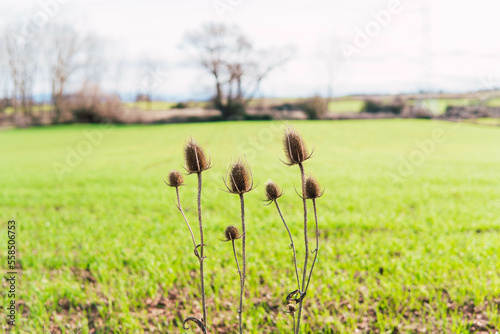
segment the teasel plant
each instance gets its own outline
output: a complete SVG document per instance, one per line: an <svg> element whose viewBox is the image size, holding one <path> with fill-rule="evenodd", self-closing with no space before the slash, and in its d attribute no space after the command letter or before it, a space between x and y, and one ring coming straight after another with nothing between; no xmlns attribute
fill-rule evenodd
<svg viewBox="0 0 500 334"><path fill-rule="evenodd" d="M233 253L234 256L237 269L240 280L240 290L241 288L242 276L242 272L239 264L238 257L236 252L235 241L242 238L242 234L240 234L236 226L227 226L224 232L225 240L221 241L227 242L231 241L232 245ZM239 321L240 327L239 325L240 334L242 331L241 321ZM241 320L241 315L238 311L238 315ZM240 307L239 311L240 310L242 306L240 303Z"/></svg>
<svg viewBox="0 0 500 334"><path fill-rule="evenodd" d="M185 214L181 204L179 188L184 185L184 179L181 173L177 170L173 170L169 173L168 182L164 180L167 185L175 188L177 197L176 206L181 213L190 232L194 249L194 254L199 261L200 271L200 292L202 300L202 308L203 316L201 319L194 317L188 317L183 322L183 328L188 330L187 323L190 321L194 322L201 330L205 334L208 332L208 326L206 302L204 267L204 261L206 257L204 254L204 239L201 204L202 184L202 173L212 167L210 157L206 154L204 149L191 138L186 143L184 150L185 165L184 167L188 175L197 174L198 187L197 198L198 226L199 224L200 243L197 244L193 231Z"/></svg>
<svg viewBox="0 0 500 334"><path fill-rule="evenodd" d="M243 333L243 327L242 323L243 315L243 302L245 289L246 273L246 236L245 213L245 207L244 194L254 189L253 176L247 163L242 159L238 159L230 165L224 181L226 187L228 192L239 196L240 200L240 205L242 240L241 253L242 261L242 271L240 269L236 252L234 245L234 240L238 234L237 229L231 226L226 229L226 239L233 240L233 250L240 277L240 299L238 311L239 325L239 330L240 334Z"/></svg>
<svg viewBox="0 0 500 334"><path fill-rule="evenodd" d="M278 203L278 199L283 195L283 191L281 189L274 181L268 180L265 184L265 193L266 197L267 205L274 203L281 219L287 232L289 236L290 242L290 249L292 249L293 255L293 259L295 270L297 285L297 290L295 291L300 291L300 282L298 269L297 264L296 251L295 246L292 235L283 215L280 208Z"/></svg>
<svg viewBox="0 0 500 334"><path fill-rule="evenodd" d="M290 242L290 249L292 249L293 255L293 260L296 277L297 285L297 289L295 290L287 296L287 302L288 304L286 309L283 309L284 312L290 314L292 317L293 329L293 333L297 332L296 331L295 324L295 316L296 306L295 302L290 299L301 291L300 283L299 272L297 264L296 251L295 246L292 235L284 217L282 213L278 203L278 199L283 195L283 192L279 186L272 180L268 180L265 185L265 193L266 197L267 205L274 203L281 219L287 232L289 236Z"/></svg>
<svg viewBox="0 0 500 334"><path fill-rule="evenodd" d="M316 199L322 196L323 193L320 188L319 184L315 178L311 176L306 177L303 163L312 157L312 152L309 151L300 133L292 127L287 125L284 131L283 143L286 159L285 164L289 166L298 165L300 171L302 192L300 196L303 202L303 228L305 251L302 275L302 280L299 279L295 248L293 242L292 236L279 207L277 200L282 193L277 186L272 181L267 183L266 188L266 193L267 199L270 203L274 202L281 218L289 235L294 256L294 263L297 279L297 284L298 288L287 295L286 299L288 304L287 308L287 312L293 316L294 332L296 334L300 333L300 325L303 306L303 301L307 293L315 264L316 263L319 249L319 232L317 214ZM315 232L316 236L316 247L312 252L314 258L308 273L309 249L307 203L308 199L312 200L316 228ZM298 314L295 320L295 313L298 308Z"/></svg>

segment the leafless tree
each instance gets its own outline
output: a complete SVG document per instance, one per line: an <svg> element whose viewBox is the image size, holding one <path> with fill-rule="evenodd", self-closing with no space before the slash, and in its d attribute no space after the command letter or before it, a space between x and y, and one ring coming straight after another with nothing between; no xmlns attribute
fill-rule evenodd
<svg viewBox="0 0 500 334"><path fill-rule="evenodd" d="M291 58L293 51L290 47L272 50L257 50L237 26L229 26L222 24L210 23L204 25L198 30L188 33L185 37L183 46L191 55L196 63L213 77L215 86L214 106L222 112L224 117L230 117L240 112L248 98L250 98L257 92L261 82L276 68Z"/></svg>
<svg viewBox="0 0 500 334"><path fill-rule="evenodd" d="M5 37L5 47L10 75L12 80L13 89L12 96L12 101L16 113L19 112L33 118L32 109L32 95L34 80L38 69L39 49L38 38L33 38L26 40L20 40L13 29L6 32Z"/></svg>
<svg viewBox="0 0 500 334"><path fill-rule="evenodd" d="M139 62L139 90L138 95L143 95L147 96L148 108L150 111L152 108L153 91L156 89L164 83L166 79L165 62L159 57L148 55L142 58Z"/></svg>
<svg viewBox="0 0 500 334"><path fill-rule="evenodd" d="M8 64L6 45L5 40L5 36L0 33L0 97L2 98L0 101L0 113L4 112L7 105L6 103L10 93L9 94L10 78Z"/></svg>
<svg viewBox="0 0 500 334"><path fill-rule="evenodd" d="M318 55L320 57L322 66L322 70L326 77L326 94L327 104L333 97L334 93L334 89L337 71L340 66L342 62L342 57L339 46L340 44L339 39L335 36L327 40L322 42L319 46Z"/></svg>
<svg viewBox="0 0 500 334"><path fill-rule="evenodd" d="M82 82L98 80L100 71L100 46L97 38L91 35L82 34L71 26L66 24L54 24L47 28L45 34L45 55L47 63L51 87L51 93L52 101L55 113L54 122L60 122L62 115L61 104L70 80L79 75Z"/></svg>

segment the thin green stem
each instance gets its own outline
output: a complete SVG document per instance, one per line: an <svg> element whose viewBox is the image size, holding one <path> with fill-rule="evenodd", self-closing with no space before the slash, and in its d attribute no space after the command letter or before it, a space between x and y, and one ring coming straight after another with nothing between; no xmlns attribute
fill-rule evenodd
<svg viewBox="0 0 500 334"><path fill-rule="evenodd" d="M194 235L189 223L185 215L181 205L179 191L179 187L176 187L177 201L177 206L183 217L186 223L191 235L194 247L196 248L196 244Z"/></svg>
<svg viewBox="0 0 500 334"><path fill-rule="evenodd" d="M301 171L302 193L303 206L304 218L304 230L305 252L305 257L303 270L302 287L302 292L304 294L307 269L307 266L309 254L308 236L307 221L307 205L305 195L305 174L303 164L299 162L300 173ZM299 304L299 309L298 313L296 330L296 334L298 334L300 330L300 323L303 304L303 298Z"/></svg>
<svg viewBox="0 0 500 334"><path fill-rule="evenodd" d="M318 222L316 204L316 200L314 197L312 200L313 204L315 220L316 228L316 249L313 251L315 254L314 260L313 260L308 279L304 293L305 291L306 293L309 285L316 260L318 255L319 247L319 235Z"/></svg>
<svg viewBox="0 0 500 334"><path fill-rule="evenodd" d="M300 289L300 283L298 271L297 263L295 246L293 240L293 238L280 209L277 200L274 200L276 207L281 218L288 233L290 240L290 245L293 251L293 257L295 269L296 276L298 288L299 291Z"/></svg>
<svg viewBox="0 0 500 334"><path fill-rule="evenodd" d="M204 279L204 238L202 221L201 204L202 177L201 172L198 172L198 196L197 200L198 204L198 216L200 235L200 255L199 259L200 265L201 287L202 300L203 314L203 322L205 326L205 332L209 331L208 330L208 325L206 307L206 301Z"/></svg>
<svg viewBox="0 0 500 334"><path fill-rule="evenodd" d="M238 312L239 314L239 326L240 334L243 333L242 325L243 303L244 292L245 288L246 270L246 234L245 223L244 200L244 195L240 194L241 213L242 233L242 254L243 270L241 278L240 299L240 303Z"/></svg>

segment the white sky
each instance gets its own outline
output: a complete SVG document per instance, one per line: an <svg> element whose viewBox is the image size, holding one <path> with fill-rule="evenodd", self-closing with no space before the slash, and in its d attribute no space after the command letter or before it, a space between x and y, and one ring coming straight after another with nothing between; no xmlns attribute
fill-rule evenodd
<svg viewBox="0 0 500 334"><path fill-rule="evenodd" d="M204 98L211 91L210 80L200 70L189 65L185 55L179 46L186 31L198 28L202 23L214 21L238 24L257 47L278 46L288 44L294 45L297 51L296 57L264 82L260 94L267 96L306 96L317 93L326 94L327 76L325 53L330 42L340 54L331 58L335 63L334 95L357 93L393 93L417 91L421 89L455 91L493 88L500 84L500 18L500 1L486 0L467 1L435 0L399 0L400 12L391 16L389 24L381 28L379 33L369 38L369 44L346 60L339 48L353 45L357 29L365 30L367 26L377 27L372 13L387 10L393 0L333 0L277 0L272 2L268 0L118 0L2 0L0 7L0 28L31 17L49 4L62 3L52 20L69 17L80 27L99 34L112 44L112 58L125 64L136 61L147 55L165 59L168 64L166 77L154 92L172 98ZM119 90L133 90L134 84L121 82ZM218 4L228 8L221 17L214 7ZM106 77L103 84L111 87L116 79ZM134 81L130 76L126 81Z"/></svg>

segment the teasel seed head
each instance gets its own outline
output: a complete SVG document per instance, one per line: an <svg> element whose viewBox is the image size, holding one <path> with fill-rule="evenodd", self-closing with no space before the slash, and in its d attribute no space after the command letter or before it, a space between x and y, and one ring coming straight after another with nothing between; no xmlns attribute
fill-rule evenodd
<svg viewBox="0 0 500 334"><path fill-rule="evenodd" d="M242 235L239 235L239 233L238 229L234 226L228 226L225 230L225 236L226 240L224 241L230 241L235 240L241 238Z"/></svg>
<svg viewBox="0 0 500 334"><path fill-rule="evenodd" d="M243 194L248 192L253 189L253 177L249 168L246 163L242 160L238 158L230 167L228 173L225 180L225 184L229 192L236 194Z"/></svg>
<svg viewBox="0 0 500 334"><path fill-rule="evenodd" d="M272 180L268 180L265 185L266 197L269 202L275 201L277 199L282 196L283 193L279 186L273 181Z"/></svg>
<svg viewBox="0 0 500 334"><path fill-rule="evenodd" d="M184 183L184 179L181 173L178 171L174 169L175 170L170 171L168 178L169 182L166 184L168 185L176 188L183 185Z"/></svg>
<svg viewBox="0 0 500 334"><path fill-rule="evenodd" d="M306 179L305 186L305 198L308 199L315 199L320 197L324 194L323 193L320 188L320 186L317 180L312 176L308 176Z"/></svg>
<svg viewBox="0 0 500 334"><path fill-rule="evenodd" d="M189 174L196 173L200 173L210 168L211 164L209 157L208 160L203 148L195 142L193 138L192 138L187 141L185 148L185 168Z"/></svg>
<svg viewBox="0 0 500 334"><path fill-rule="evenodd" d="M292 127L287 125L285 128L283 142L284 148L288 162L284 162L289 165L293 165L302 163L311 157L312 153L310 154L300 133Z"/></svg>

